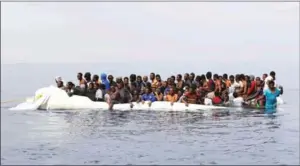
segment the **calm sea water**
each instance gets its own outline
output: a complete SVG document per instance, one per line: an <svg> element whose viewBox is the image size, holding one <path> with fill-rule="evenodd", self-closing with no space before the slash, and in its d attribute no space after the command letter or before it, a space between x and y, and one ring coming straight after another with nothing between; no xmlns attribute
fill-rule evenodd
<svg viewBox="0 0 300 166"><path fill-rule="evenodd" d="M287 89L283 97L287 104L281 107L280 115L273 117L255 117L245 114L234 113L227 117L216 118L203 116L197 113L148 112L149 111L129 112L89 111L73 112L69 111L63 113L39 111L26 112L22 111L10 111L6 109L19 103L18 102L1 104L1 164L299 164L299 90ZM96 65L83 66L45 65L1 65L1 101L23 98L32 95L36 89L52 84L54 76L61 75L67 80L75 80L77 71L93 71ZM118 74L122 74L108 65L104 68L110 72ZM149 71L139 71L144 73Z"/></svg>

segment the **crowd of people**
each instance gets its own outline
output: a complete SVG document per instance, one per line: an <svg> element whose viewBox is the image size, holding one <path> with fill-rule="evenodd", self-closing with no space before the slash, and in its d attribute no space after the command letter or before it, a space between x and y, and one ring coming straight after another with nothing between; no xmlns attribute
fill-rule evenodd
<svg viewBox="0 0 300 166"><path fill-rule="evenodd" d="M252 75L239 74L227 76L227 74L219 75L208 72L204 75L196 75L193 73L186 73L182 76L181 74L173 75L163 81L160 74L150 73L149 77L132 74L128 77L121 78L121 77L115 79L112 75L101 74L100 77L96 74L92 76L90 72L86 72L85 74L79 73L77 74L78 86L71 82L64 83L60 76L56 78L57 87L66 91L69 96L76 95L86 96L94 101L103 101L107 102L112 106L113 104L122 103L141 102L150 101L149 103L157 101L168 101L172 104L175 102L181 102L187 104L204 104L205 97L211 100L214 105L221 105L228 104L232 98L242 97L246 102L254 99L257 106L262 107L276 103L276 97L283 93L282 87L276 89L275 76L275 72L272 71L268 74L263 74L262 77L256 77Z"/></svg>

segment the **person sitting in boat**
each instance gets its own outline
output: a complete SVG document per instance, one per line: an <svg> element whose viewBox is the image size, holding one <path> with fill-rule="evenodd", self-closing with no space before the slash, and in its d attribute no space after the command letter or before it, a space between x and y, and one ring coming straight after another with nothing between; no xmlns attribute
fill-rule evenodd
<svg viewBox="0 0 300 166"><path fill-rule="evenodd" d="M134 90L132 94L132 102L138 102L136 103L140 102L141 98L141 96L138 90Z"/></svg>
<svg viewBox="0 0 300 166"><path fill-rule="evenodd" d="M65 90L64 82L63 81L61 77L59 76L55 78L55 81L57 85L57 87L63 90Z"/></svg>
<svg viewBox="0 0 300 166"><path fill-rule="evenodd" d="M145 95L144 93L141 97L141 102L144 103L145 101L149 102L149 106L152 104L150 103L157 101L156 97L155 96L152 92L151 89L151 87L146 87L145 90Z"/></svg>
<svg viewBox="0 0 300 166"><path fill-rule="evenodd" d="M246 98L249 96L253 95L256 91L257 86L255 85L257 84L254 76L252 75L250 75L249 78L248 84L248 88L246 96Z"/></svg>
<svg viewBox="0 0 300 166"><path fill-rule="evenodd" d="M260 78L261 77L256 77L255 81L256 85L256 89L254 94L250 95L246 98L245 97L245 102L249 103L248 104L249 106L249 104L259 108L262 107L264 107L265 99L264 95L263 94L263 87L262 82ZM256 100L253 104L248 102L254 99L256 99Z"/></svg>
<svg viewBox="0 0 300 166"><path fill-rule="evenodd" d="M71 82L67 82L66 87L66 89L65 89L69 97L71 97L74 93L75 85Z"/></svg>
<svg viewBox="0 0 300 166"><path fill-rule="evenodd" d="M95 101L99 101L103 102L104 100L105 90L105 86L106 85L102 84L95 83L95 91L96 89L95 97Z"/></svg>
<svg viewBox="0 0 300 166"><path fill-rule="evenodd" d="M178 100L178 94L176 94L174 89L175 88L171 87L169 92L164 98L164 100L170 102L172 106L174 103L175 102L179 101Z"/></svg>
<svg viewBox="0 0 300 166"><path fill-rule="evenodd" d="M215 93L213 98L212 101L213 105L221 105L223 101L222 100L221 95L219 91L215 91L214 93Z"/></svg>
<svg viewBox="0 0 300 166"><path fill-rule="evenodd" d="M163 101L164 94L162 93L159 87L156 89L155 88L155 93L154 94L158 102L159 101Z"/></svg>
<svg viewBox="0 0 300 166"><path fill-rule="evenodd" d="M182 100L185 105L188 106L188 104L196 104L198 99L198 96L196 92L196 85L192 84L192 86L188 89L190 90L183 95L183 100Z"/></svg>
<svg viewBox="0 0 300 166"><path fill-rule="evenodd" d="M90 100L95 101L96 91L96 89L94 87L94 83L90 82L88 83L88 87L85 93L85 96L89 98Z"/></svg>

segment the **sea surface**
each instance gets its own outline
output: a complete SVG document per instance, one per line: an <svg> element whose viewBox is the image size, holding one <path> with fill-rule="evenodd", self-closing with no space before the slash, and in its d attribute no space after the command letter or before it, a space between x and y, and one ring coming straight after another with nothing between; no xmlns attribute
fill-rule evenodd
<svg viewBox="0 0 300 166"><path fill-rule="evenodd" d="M87 66L79 65L37 65L20 64L16 65L1 65L1 101L15 100L10 102L1 103L1 164L98 164L210 164L214 165L221 164L277 164L284 165L299 164L299 90L286 87L283 98L286 102L279 110L276 116L254 116L246 112L250 110L232 110L231 116L219 117L204 116L200 113L132 111L122 112L100 111L95 110L58 112L52 111L11 111L7 109L20 103L20 99L31 96L39 88L53 84L55 76L61 75L65 80L76 80L76 72L92 71L97 66L96 64ZM106 69L113 73L122 74L120 70L116 70L106 65Z"/></svg>

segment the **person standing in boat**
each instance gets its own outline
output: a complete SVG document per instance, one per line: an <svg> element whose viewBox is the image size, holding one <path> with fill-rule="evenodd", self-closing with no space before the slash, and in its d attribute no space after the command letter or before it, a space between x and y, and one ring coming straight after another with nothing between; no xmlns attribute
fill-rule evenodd
<svg viewBox="0 0 300 166"><path fill-rule="evenodd" d="M91 77L91 73L90 72L86 72L84 75L84 78L87 83L92 82Z"/></svg>
<svg viewBox="0 0 300 166"><path fill-rule="evenodd" d="M182 75L180 74L178 74L176 78L176 82L177 80L176 85L176 89L180 91L183 91L184 83L182 79Z"/></svg>
<svg viewBox="0 0 300 166"><path fill-rule="evenodd" d="M137 87L140 91L144 85L145 86L143 82L142 77L140 75L136 77L138 78L137 79L135 85L136 83L136 89Z"/></svg>
<svg viewBox="0 0 300 166"><path fill-rule="evenodd" d="M108 79L110 86L116 86L116 82L114 81L114 77L112 75L108 75Z"/></svg>
<svg viewBox="0 0 300 166"><path fill-rule="evenodd" d="M151 87L157 88L158 84L157 86L158 83L155 76L155 73L151 72L153 73L150 73Z"/></svg>
<svg viewBox="0 0 300 166"><path fill-rule="evenodd" d="M186 73L184 75L184 86L188 86L191 87L192 83L189 77L189 75L190 74Z"/></svg>
<svg viewBox="0 0 300 166"><path fill-rule="evenodd" d="M83 79L83 75L80 71L77 75L77 78L79 82L79 87L82 88L86 88L87 84L85 83L87 83L85 79Z"/></svg>
<svg viewBox="0 0 300 166"><path fill-rule="evenodd" d="M98 75L94 74L96 75L93 75L92 82L99 84L101 84L101 82Z"/></svg>
<svg viewBox="0 0 300 166"><path fill-rule="evenodd" d="M130 89L129 88L124 86L124 82L121 81L117 83L117 88L118 88L117 90L119 94L118 103L130 103L132 100L132 96L130 92Z"/></svg>
<svg viewBox="0 0 300 166"><path fill-rule="evenodd" d="M105 89L106 91L110 89L110 84L108 80L107 79L107 75L104 73L101 74L101 78L102 84L106 85L105 86Z"/></svg>

